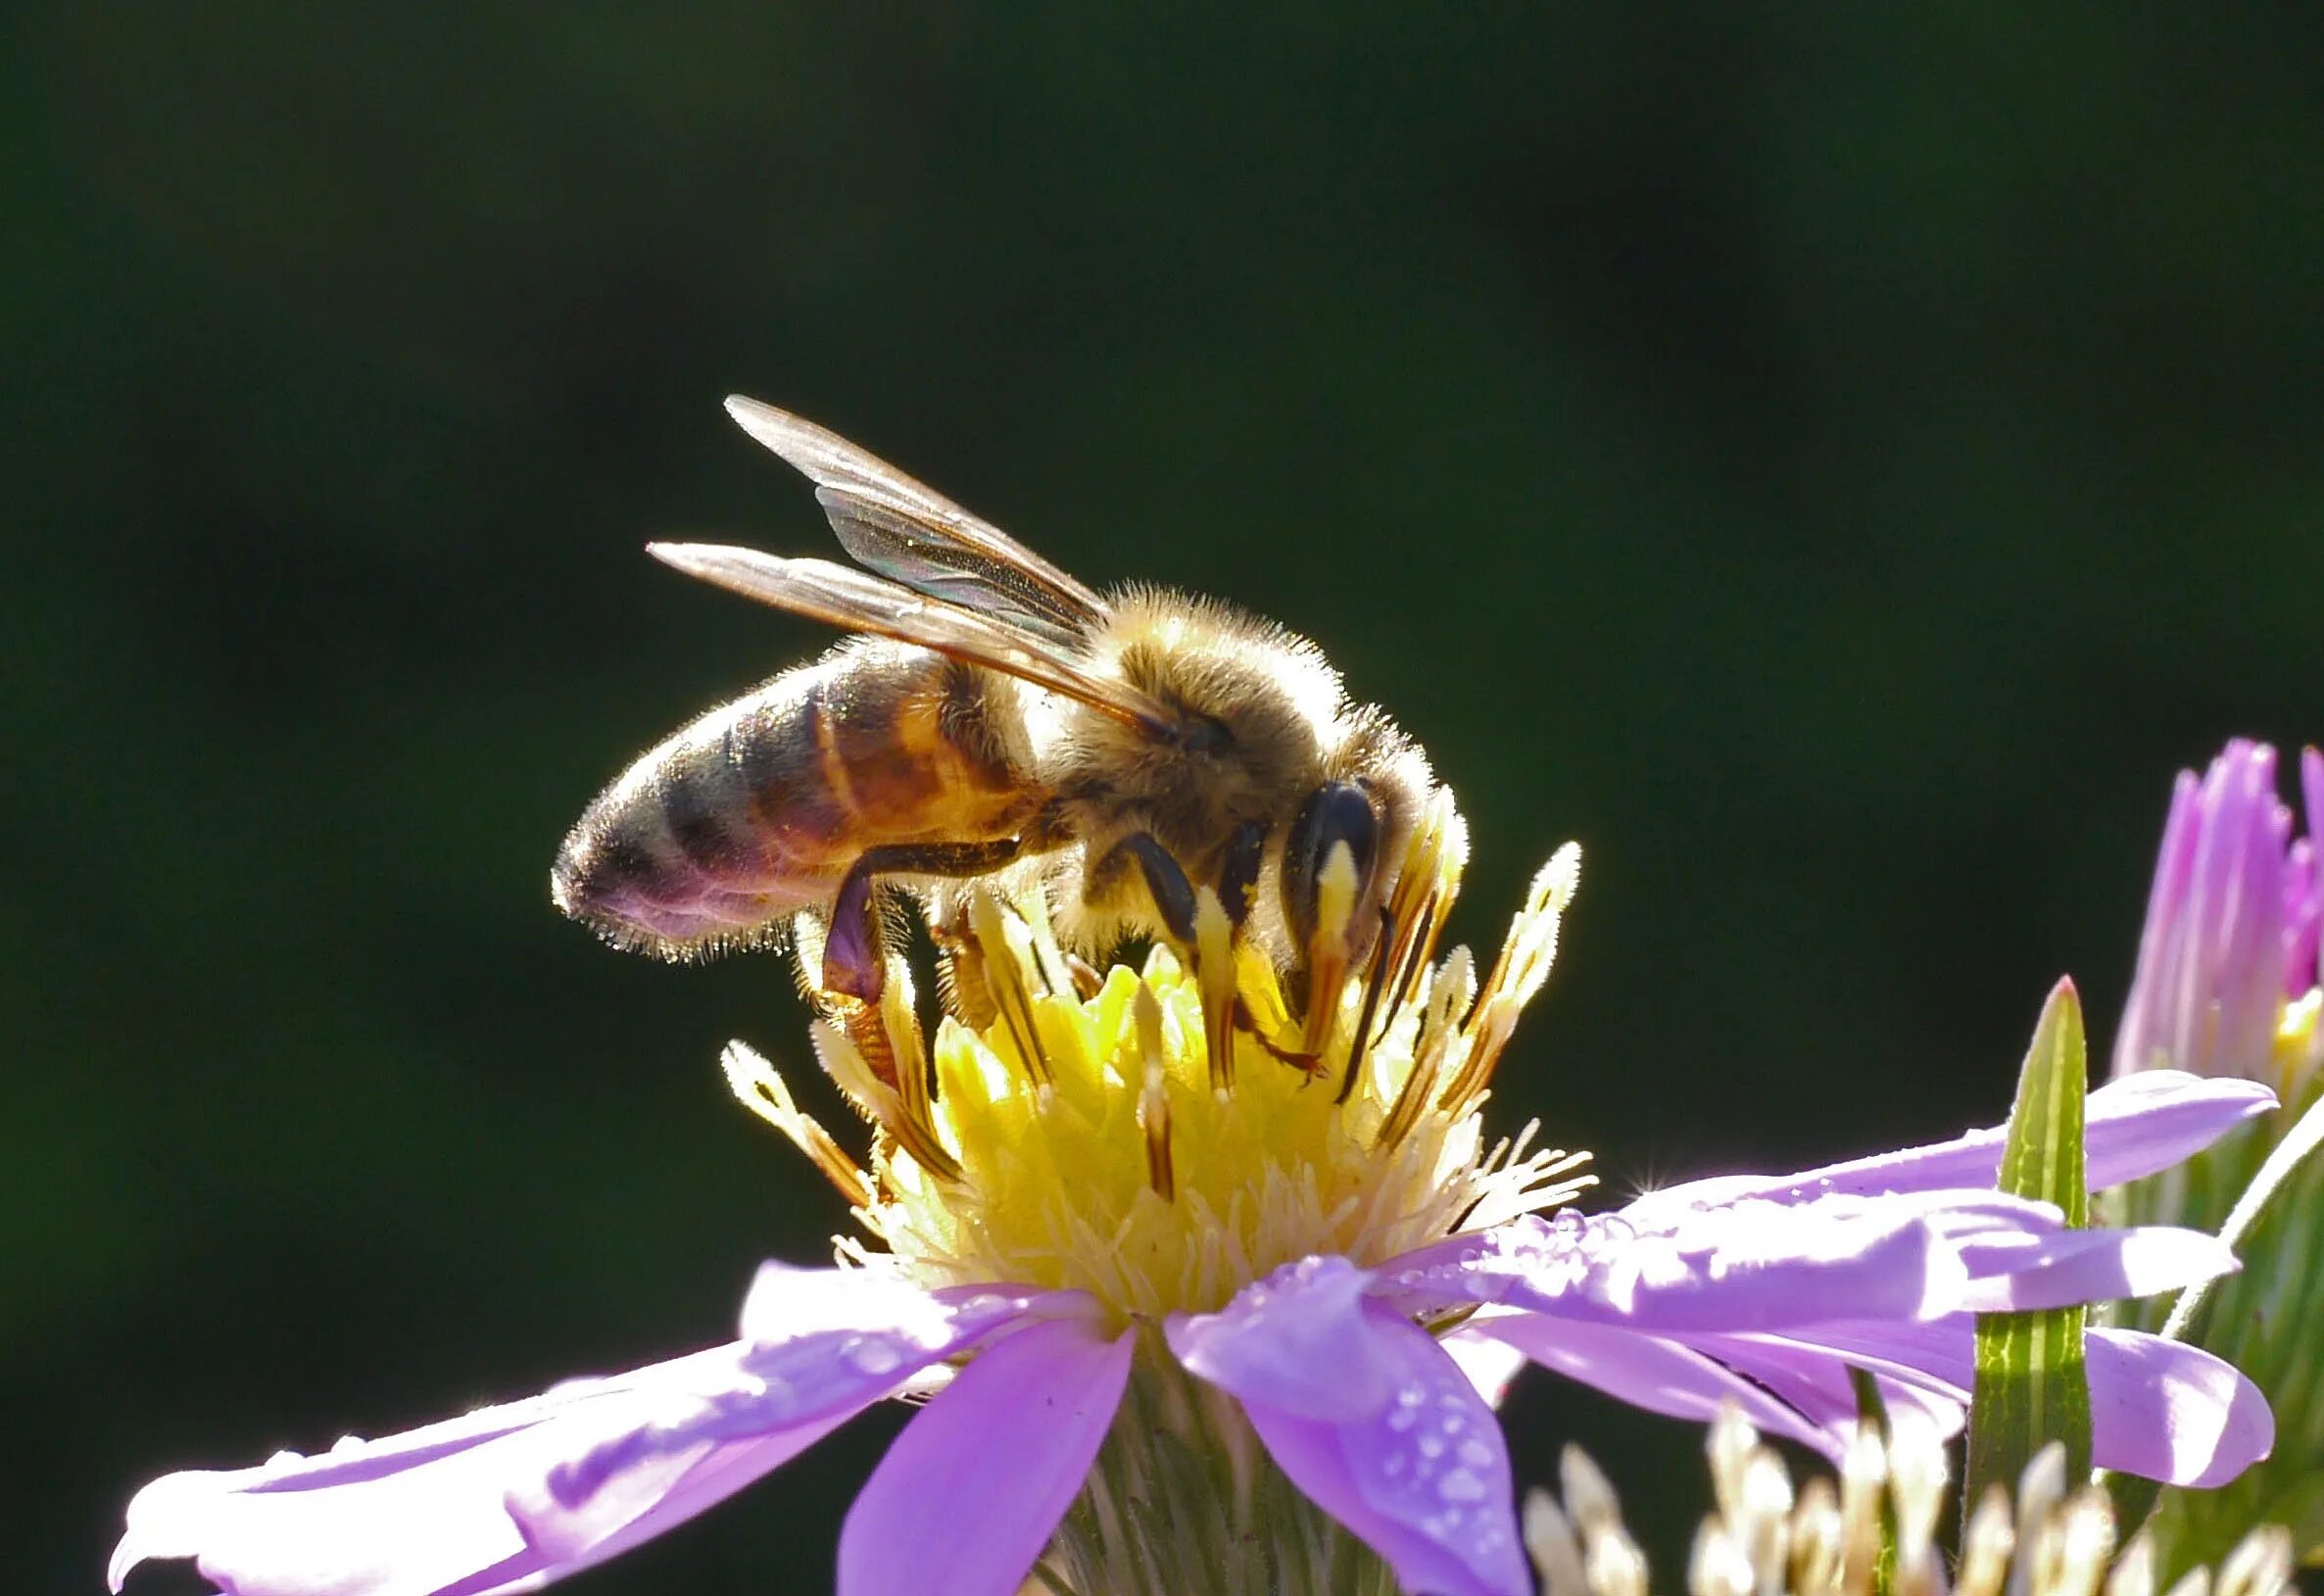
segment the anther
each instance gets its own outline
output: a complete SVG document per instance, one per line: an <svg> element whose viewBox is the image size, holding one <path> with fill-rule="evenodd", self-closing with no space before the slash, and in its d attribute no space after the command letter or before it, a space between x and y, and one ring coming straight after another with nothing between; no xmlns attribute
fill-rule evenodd
<svg viewBox="0 0 2324 1596"><path fill-rule="evenodd" d="M970 911L975 936L982 948L988 988L1000 1021L1010 1036L1028 1078L1036 1085L1048 1085L1053 1078L1041 1045L1027 971L1026 950L1019 947L1011 930L1023 934L1022 924L1005 915L994 895L980 892L973 896Z"/></svg>
<svg viewBox="0 0 2324 1596"><path fill-rule="evenodd" d="M1176 1192L1161 1007L1150 988L1140 981L1133 999L1133 1015L1141 1058L1142 1076L1137 1120L1144 1139L1149 1186L1165 1200L1174 1200Z"/></svg>
<svg viewBox="0 0 2324 1596"><path fill-rule="evenodd" d="M721 1067L732 1092L745 1107L786 1136L818 1169L852 1208L866 1208L873 1198L868 1179L818 1122L799 1108L785 1081L767 1059L740 1041L730 1041L721 1056Z"/></svg>

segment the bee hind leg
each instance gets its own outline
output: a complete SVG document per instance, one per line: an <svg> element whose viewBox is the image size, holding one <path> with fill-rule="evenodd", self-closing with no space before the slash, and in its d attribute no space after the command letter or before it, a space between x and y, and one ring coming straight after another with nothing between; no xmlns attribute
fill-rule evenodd
<svg viewBox="0 0 2324 1596"><path fill-rule="evenodd" d="M987 842L882 846L865 850L849 868L835 898L824 947L822 990L876 1005L884 991L887 952L873 905L873 892L880 877L901 875L971 877L986 874L1011 861L1023 848L1022 839L1006 838Z"/></svg>

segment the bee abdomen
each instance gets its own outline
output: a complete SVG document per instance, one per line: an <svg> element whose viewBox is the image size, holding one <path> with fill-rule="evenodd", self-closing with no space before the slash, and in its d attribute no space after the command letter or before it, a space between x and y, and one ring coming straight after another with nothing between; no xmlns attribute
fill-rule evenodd
<svg viewBox="0 0 2324 1596"><path fill-rule="evenodd" d="M992 724L976 677L954 662L919 650L857 644L784 676L692 723L642 757L590 806L567 839L552 876L557 905L620 944L674 955L762 937L801 908L827 906L840 877L859 853L880 844L937 839L971 841L1011 834L1025 806L1023 773Z"/></svg>
<svg viewBox="0 0 2324 1596"><path fill-rule="evenodd" d="M702 945L751 939L821 897L837 872L830 846L848 819L830 799L813 766L811 730L818 681L800 670L705 714L646 753L594 801L568 836L552 874L553 895L558 906L618 943L677 955Z"/></svg>

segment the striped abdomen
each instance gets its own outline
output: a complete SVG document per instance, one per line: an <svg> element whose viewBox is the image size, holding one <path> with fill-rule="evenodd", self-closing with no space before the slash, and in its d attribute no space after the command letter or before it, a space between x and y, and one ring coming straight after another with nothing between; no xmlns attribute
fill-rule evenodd
<svg viewBox="0 0 2324 1596"><path fill-rule="evenodd" d="M643 756L591 804L564 843L552 875L557 906L619 943L675 956L756 940L802 908L827 907L847 866L867 848L893 844L984 841L1014 836L1044 796L1034 787L1014 685L946 657L900 645L857 639L699 718Z"/></svg>

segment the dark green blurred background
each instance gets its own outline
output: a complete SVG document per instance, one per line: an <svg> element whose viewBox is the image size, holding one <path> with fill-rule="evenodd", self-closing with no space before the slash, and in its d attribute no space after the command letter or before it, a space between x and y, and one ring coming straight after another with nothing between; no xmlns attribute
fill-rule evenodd
<svg viewBox="0 0 2324 1596"><path fill-rule="evenodd" d="M766 958L678 970L609 953L548 906L547 863L581 804L642 745L827 639L653 566L639 545L675 532L831 552L806 489L718 411L739 388L863 439L1095 582L1151 577L1232 597L1309 633L1428 744L1474 823L1463 936L1494 939L1537 861L1576 836L1588 867L1559 973L1506 1070L1501 1112L1598 1152L1611 1185L1861 1151L1997 1118L2045 987L2071 970L2110 1038L2171 774L2230 734L2324 736L2323 35L2298 7L2232 19L1990 7L1195 10L1136 16L1072 8L161 7L98 4L16 16L0 60L8 409L0 949L0 1373L11 1589L92 1590L126 1494L155 1472L319 1446L720 1338L757 1258L818 1259L842 1212L795 1155L725 1100L713 1060L733 1034L797 1066L808 1056L787 972ZM895 1414L575 1591L805 1591L825 1587L836 1523ZM1523 1475L1546 1480L1568 1435L1605 1455L1670 1575L1702 1495L1692 1429L1626 1414L1537 1376L1513 1408Z"/></svg>

